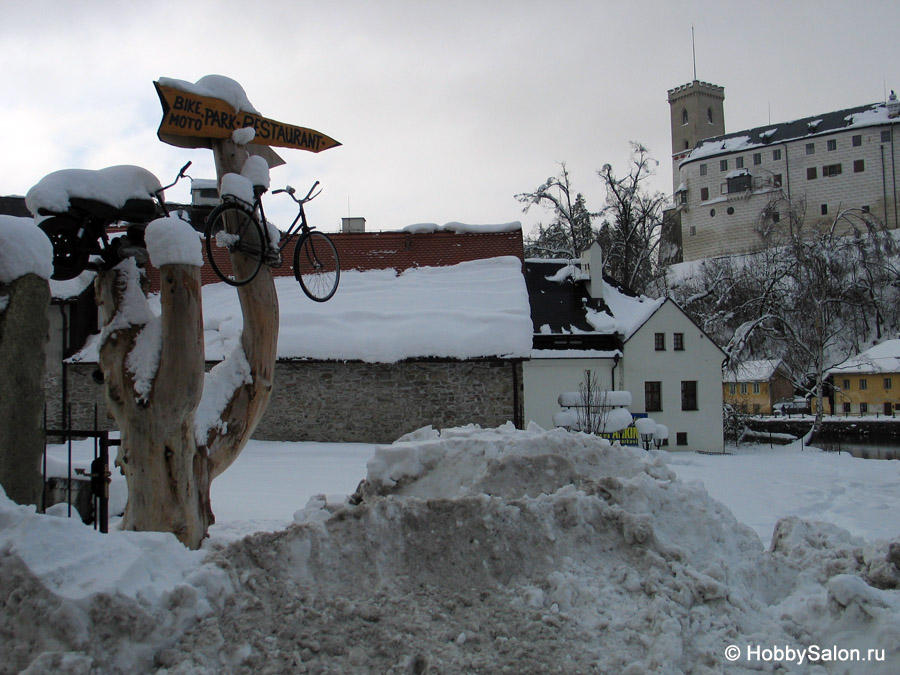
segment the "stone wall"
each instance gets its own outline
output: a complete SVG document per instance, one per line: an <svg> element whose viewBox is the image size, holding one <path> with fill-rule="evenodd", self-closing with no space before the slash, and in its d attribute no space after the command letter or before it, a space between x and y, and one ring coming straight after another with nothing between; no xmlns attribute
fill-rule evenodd
<svg viewBox="0 0 900 675"><path fill-rule="evenodd" d="M285 361L278 362L272 400L254 435L258 440L387 443L406 433L427 425L444 428L474 423L491 428L509 421L521 425L522 387L521 362L505 360L448 361L440 360L423 360L388 364L345 362ZM98 407L99 428L116 428L106 416L103 386L94 379L97 364L73 364L66 367L73 427L93 429L94 405ZM61 395L58 389L47 393L51 420L58 419Z"/></svg>

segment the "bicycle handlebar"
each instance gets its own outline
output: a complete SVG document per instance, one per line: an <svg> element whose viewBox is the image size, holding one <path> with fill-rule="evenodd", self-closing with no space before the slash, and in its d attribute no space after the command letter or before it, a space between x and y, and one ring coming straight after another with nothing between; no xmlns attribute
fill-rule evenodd
<svg viewBox="0 0 900 675"><path fill-rule="evenodd" d="M320 183L317 179L304 198L297 198L295 195L295 189L289 185L283 188L272 191L272 194L287 193L290 195L293 200L299 204L303 204L315 198L321 191L313 193Z"/></svg>

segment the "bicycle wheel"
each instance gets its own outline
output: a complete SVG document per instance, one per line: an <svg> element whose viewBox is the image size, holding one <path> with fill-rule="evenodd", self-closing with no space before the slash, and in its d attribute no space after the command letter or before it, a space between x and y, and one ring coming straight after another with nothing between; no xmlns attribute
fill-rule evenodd
<svg viewBox="0 0 900 675"><path fill-rule="evenodd" d="M293 268L294 274L304 293L311 299L317 302L324 302L330 299L336 292L340 278L340 264L336 248L328 236L318 231L308 231L301 236L296 245L294 252Z"/></svg>
<svg viewBox="0 0 900 675"><path fill-rule="evenodd" d="M208 217L206 231L206 248L210 264L220 279L233 286L240 286L250 282L256 275L263 261L267 245L267 241L255 216L244 208L236 204L226 203L216 208Z"/></svg>
<svg viewBox="0 0 900 675"><path fill-rule="evenodd" d="M77 221L69 217L60 215L52 217L42 221L39 226L51 241L53 253L52 263L53 267L52 280L67 280L75 278L86 269L89 259L89 252L80 234L82 228Z"/></svg>

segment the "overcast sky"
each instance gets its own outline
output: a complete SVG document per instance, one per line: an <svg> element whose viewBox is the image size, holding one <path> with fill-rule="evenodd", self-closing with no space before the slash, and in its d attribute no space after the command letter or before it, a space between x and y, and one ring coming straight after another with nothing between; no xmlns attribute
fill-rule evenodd
<svg viewBox="0 0 900 675"><path fill-rule="evenodd" d="M691 25L695 28L697 79L725 86L725 119L728 132L883 100L886 91L900 88L900 4L896 0L741 2L608 1L603 0L289 1L72 2L68 0L2 0L0 31L0 119L4 133L4 161L0 163L0 195L23 194L44 175L61 168L101 168L122 163L144 166L165 182L190 158L194 177L215 177L210 151L177 149L156 139L162 111L152 83L161 76L194 81L207 74L227 75L242 84L251 102L265 117L321 131L344 145L318 154L277 148L288 164L272 170L273 188L289 183L301 190L318 178L325 189L307 213L324 230L338 230L341 216L364 216L369 230L388 230L419 222L489 224L521 220L527 233L549 214L533 209L524 215L514 195L534 189L566 162L575 186L596 211L604 199L596 170L608 162L621 174L627 170L630 140L641 141L660 163L654 188L671 192L671 148L667 90L693 80ZM266 201L278 225L294 210L276 195ZM168 197L187 199L187 186Z"/></svg>

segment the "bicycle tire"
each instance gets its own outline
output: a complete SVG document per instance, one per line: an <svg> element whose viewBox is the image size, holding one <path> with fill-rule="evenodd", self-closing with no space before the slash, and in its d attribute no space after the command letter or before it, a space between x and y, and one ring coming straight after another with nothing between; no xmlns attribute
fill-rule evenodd
<svg viewBox="0 0 900 675"><path fill-rule="evenodd" d="M325 302L335 295L340 279L340 263L336 247L329 237L323 233L313 230L301 235L294 250L293 265L294 274L304 293L313 301Z"/></svg>
<svg viewBox="0 0 900 675"><path fill-rule="evenodd" d="M53 254L52 260L53 270L51 278L55 280L67 280L75 278L86 269L89 261L89 252L83 238L81 225L74 219L64 215L57 215L42 221L39 226L51 241Z"/></svg>
<svg viewBox="0 0 900 675"><path fill-rule="evenodd" d="M206 248L210 265L221 280L232 286L241 286L250 282L257 274L262 264L268 244L263 232L255 215L242 206L232 203L225 203L215 208L207 218L206 235Z"/></svg>

